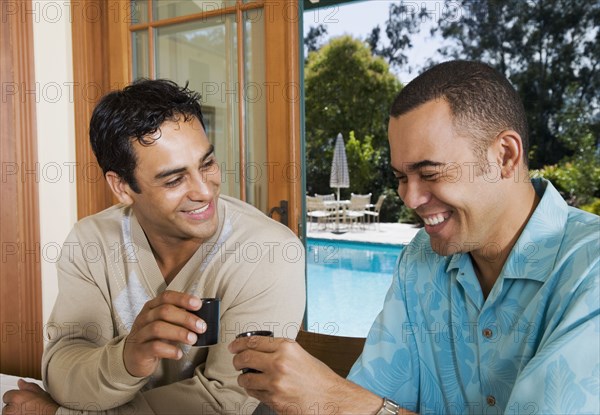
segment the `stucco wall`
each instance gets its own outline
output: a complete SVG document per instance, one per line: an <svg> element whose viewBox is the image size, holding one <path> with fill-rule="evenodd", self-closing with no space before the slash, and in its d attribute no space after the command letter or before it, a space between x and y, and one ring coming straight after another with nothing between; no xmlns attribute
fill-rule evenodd
<svg viewBox="0 0 600 415"><path fill-rule="evenodd" d="M34 0L32 5L36 90L38 161L36 168L36 179L39 183L42 289L43 297L43 318L46 323L52 308L58 291L55 264L58 257L60 247L76 220L75 143L73 95L73 70L72 59L71 14L69 2L42 0Z"/></svg>

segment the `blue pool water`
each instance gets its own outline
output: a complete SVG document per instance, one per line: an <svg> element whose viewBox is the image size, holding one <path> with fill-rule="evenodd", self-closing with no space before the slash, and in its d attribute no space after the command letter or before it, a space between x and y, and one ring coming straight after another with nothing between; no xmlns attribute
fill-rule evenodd
<svg viewBox="0 0 600 415"><path fill-rule="evenodd" d="M372 323L382 307L384 299L391 282L395 264L402 247L390 245L371 244L342 241L336 241L307 238L307 327L309 331L353 337L365 337Z"/></svg>

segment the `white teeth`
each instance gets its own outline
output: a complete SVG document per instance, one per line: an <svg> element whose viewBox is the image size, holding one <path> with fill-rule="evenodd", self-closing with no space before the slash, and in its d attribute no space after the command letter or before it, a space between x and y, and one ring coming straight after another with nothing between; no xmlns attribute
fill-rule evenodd
<svg viewBox="0 0 600 415"><path fill-rule="evenodd" d="M208 204L198 209L191 211L187 212L190 214L198 214L203 212L208 209L209 205Z"/></svg>
<svg viewBox="0 0 600 415"><path fill-rule="evenodd" d="M445 221L445 219L444 217L441 213L427 218L423 218L424 223L428 225L436 225L441 223Z"/></svg>

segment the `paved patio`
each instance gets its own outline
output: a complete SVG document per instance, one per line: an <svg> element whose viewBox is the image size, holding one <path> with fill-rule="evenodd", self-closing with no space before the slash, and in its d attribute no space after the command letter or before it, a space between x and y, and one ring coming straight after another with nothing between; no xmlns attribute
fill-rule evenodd
<svg viewBox="0 0 600 415"><path fill-rule="evenodd" d="M356 227L344 233L338 234L332 232L332 229L320 229L316 224L312 224L308 227L307 234L307 238L314 238L334 240L356 241L374 243L398 245L407 245L420 228L410 224L394 223L380 223L379 225L375 224L368 224L364 230Z"/></svg>

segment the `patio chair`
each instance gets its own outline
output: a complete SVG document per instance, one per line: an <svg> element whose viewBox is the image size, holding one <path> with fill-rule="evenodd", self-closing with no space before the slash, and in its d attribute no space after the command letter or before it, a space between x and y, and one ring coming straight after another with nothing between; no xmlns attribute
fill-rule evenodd
<svg viewBox="0 0 600 415"><path fill-rule="evenodd" d="M334 193L322 195L315 193L315 197L320 199L324 202L327 209L331 214L329 220L333 222L337 219L335 217L338 213L341 217L343 215L343 211L337 203L336 205L336 197Z"/></svg>
<svg viewBox="0 0 600 415"><path fill-rule="evenodd" d="M368 210L365 211L365 214L369 216L366 216L373 221L377 223L377 227L379 230L379 220L380 210L383 203L386 197L386 195L381 194L383 195L380 195L372 211Z"/></svg>
<svg viewBox="0 0 600 415"><path fill-rule="evenodd" d="M310 196L306 196L306 207L307 215L309 219L309 228L315 218L318 224L323 224L323 229L326 229L327 225L327 221L332 214L327 208L323 200L319 198Z"/></svg>
<svg viewBox="0 0 600 415"><path fill-rule="evenodd" d="M363 195L351 193L350 205L347 208L345 212L345 219L350 222L351 226L354 226L354 224L358 224L359 220L364 226L365 213L367 209L367 206L370 202L371 197L371 193Z"/></svg>
<svg viewBox="0 0 600 415"><path fill-rule="evenodd" d="M331 194L322 195L318 194L315 193L315 197L323 200L324 201L335 201L336 199L335 194L331 193Z"/></svg>

